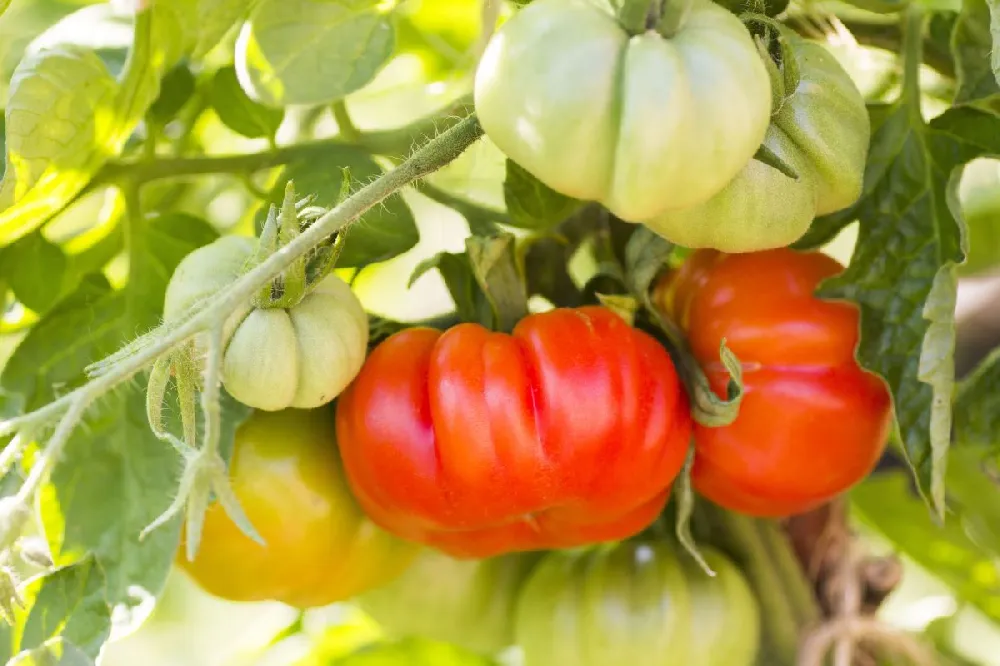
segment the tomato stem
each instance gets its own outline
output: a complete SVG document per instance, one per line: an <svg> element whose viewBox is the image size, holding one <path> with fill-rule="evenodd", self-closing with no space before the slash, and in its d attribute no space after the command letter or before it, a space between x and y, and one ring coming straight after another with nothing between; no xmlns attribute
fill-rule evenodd
<svg viewBox="0 0 1000 666"><path fill-rule="evenodd" d="M641 34L647 30L647 20L650 14L651 10L659 4L659 0L625 0L619 13L619 20L623 27L631 34L636 35Z"/></svg>
<svg viewBox="0 0 1000 666"><path fill-rule="evenodd" d="M796 663L802 635L806 629L820 618L819 608L807 579L791 548L789 541L775 521L751 518L728 511L702 500L696 508L698 529L710 529L709 541L726 551L739 565L746 574L760 605L763 622L762 649L767 657L762 663L787 666Z"/></svg>
<svg viewBox="0 0 1000 666"><path fill-rule="evenodd" d="M662 35L669 38L674 36L684 24L691 9L692 0L666 0L658 21L656 25L657 31Z"/></svg>

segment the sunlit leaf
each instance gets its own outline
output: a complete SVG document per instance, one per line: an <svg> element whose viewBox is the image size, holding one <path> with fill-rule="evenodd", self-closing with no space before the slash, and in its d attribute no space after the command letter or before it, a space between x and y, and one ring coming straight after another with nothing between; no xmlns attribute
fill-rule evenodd
<svg viewBox="0 0 1000 666"><path fill-rule="evenodd" d="M237 47L237 69L241 84L251 97L265 104L280 106L291 104L317 104L340 99L370 82L389 58L394 44L394 30L380 0L260 0L241 33Z"/></svg>

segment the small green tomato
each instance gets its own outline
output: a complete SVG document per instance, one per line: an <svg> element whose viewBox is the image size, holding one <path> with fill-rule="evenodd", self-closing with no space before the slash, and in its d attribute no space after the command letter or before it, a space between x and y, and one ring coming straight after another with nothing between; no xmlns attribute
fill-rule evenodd
<svg viewBox="0 0 1000 666"><path fill-rule="evenodd" d="M240 402L257 409L276 411L288 408L311 409L330 402L351 382L360 369L366 355L369 331L367 316L360 302L346 283L331 273L310 290L301 301L289 308L256 308L249 302L236 310L227 320L224 332L225 350L223 355L222 380L227 391ZM254 239L226 236L191 253L179 265L169 283L165 300L164 317L168 320L175 318L191 305L231 283L238 277L255 250Z"/></svg>

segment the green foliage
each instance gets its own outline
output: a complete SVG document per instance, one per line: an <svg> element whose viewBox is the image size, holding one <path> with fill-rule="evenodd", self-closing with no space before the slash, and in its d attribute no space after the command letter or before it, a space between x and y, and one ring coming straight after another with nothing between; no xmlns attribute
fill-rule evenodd
<svg viewBox="0 0 1000 666"><path fill-rule="evenodd" d="M542 231L555 227L579 209L583 203L563 195L551 189L509 158L506 162L506 177L503 185L504 197L511 225L521 228Z"/></svg>
<svg viewBox="0 0 1000 666"><path fill-rule="evenodd" d="M827 282L819 292L825 297L850 299L860 304L862 312L862 341L857 355L863 364L886 378L892 390L897 418L907 455L916 472L921 489L935 505L937 511L943 514L945 461L951 429L950 406L953 387L954 310L957 281L956 268L964 260L963 229L953 210L956 169L980 154L1000 151L997 139L1000 122L996 117L968 109L952 109L926 127L915 114L912 106L904 101L890 109L873 137L865 181L865 192L860 202L840 219L859 219L860 234L851 264L843 275Z"/></svg>
<svg viewBox="0 0 1000 666"><path fill-rule="evenodd" d="M962 8L952 33L951 48L955 56L959 87L954 100L955 104L964 104L988 99L1000 94L1000 90L990 57L993 50L993 42L990 26L990 8L985 0L963 0Z"/></svg>
<svg viewBox="0 0 1000 666"><path fill-rule="evenodd" d="M369 83L389 58L394 45L394 29L391 21L381 8L379 0L258 0L249 21L242 30L237 48L237 67L243 84L254 99L268 105L315 104L337 100Z"/></svg>
<svg viewBox="0 0 1000 666"><path fill-rule="evenodd" d="M273 137L284 116L283 110L265 106L250 99L240 86L235 68L230 66L218 69L211 81L208 96L214 109L224 124L234 131L248 138Z"/></svg>

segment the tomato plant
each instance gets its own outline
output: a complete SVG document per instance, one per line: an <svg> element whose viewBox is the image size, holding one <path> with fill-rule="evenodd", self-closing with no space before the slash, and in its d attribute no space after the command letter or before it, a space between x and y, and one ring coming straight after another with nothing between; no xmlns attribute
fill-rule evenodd
<svg viewBox="0 0 1000 666"><path fill-rule="evenodd" d="M492 333L480 325L462 324L443 332L426 328L412 328L392 336L377 347L337 405L337 431L348 477L359 501L374 521L400 536L433 545L453 555L483 557L513 551L572 546L627 537L646 527L664 507L671 485L683 465L691 427L688 402L668 354L651 336L635 330L611 310L593 306L531 315L520 321L511 334Z"/></svg>
<svg viewBox="0 0 1000 666"><path fill-rule="evenodd" d="M236 430L230 470L234 491L266 544L261 546L242 533L217 503L207 510L199 555L191 563L180 553L177 561L205 591L231 601L277 600L301 608L322 606L347 599L391 580L405 570L416 554L417 548L374 527L359 507L348 487L337 448L333 410L288 410L256 413Z"/></svg>
<svg viewBox="0 0 1000 666"><path fill-rule="evenodd" d="M528 660L618 666L612 647L639 664L676 659L736 664L756 652L756 666L901 663L989 666L1000 648L999 530L1000 326L995 316L1000 134L1000 8L996 0L799 2L769 0L0 0L0 626L0 662L211 666L243 660L304 665L433 663L467 666Z"/></svg>
<svg viewBox="0 0 1000 666"><path fill-rule="evenodd" d="M712 250L696 251L676 273L667 275L658 287L658 302L677 319L689 338L694 355L702 362L714 390L723 396L729 376L717 363L719 344L724 339L743 364L744 397L736 421L723 427L695 426L696 459L691 475L695 488L713 501L735 510L756 515L785 516L806 511L847 490L870 472L886 447L891 421L891 398L883 380L859 367L853 356L858 340L858 310L853 304L824 301L813 295L820 281L842 272L834 259L820 253L781 249L732 256Z"/></svg>

